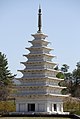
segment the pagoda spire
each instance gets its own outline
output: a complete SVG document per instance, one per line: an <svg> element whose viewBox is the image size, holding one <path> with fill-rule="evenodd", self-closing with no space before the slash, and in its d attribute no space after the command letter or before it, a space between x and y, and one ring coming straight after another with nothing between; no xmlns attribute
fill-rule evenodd
<svg viewBox="0 0 80 119"><path fill-rule="evenodd" d="M39 4L38 16L38 29L37 33L41 33L41 8Z"/></svg>

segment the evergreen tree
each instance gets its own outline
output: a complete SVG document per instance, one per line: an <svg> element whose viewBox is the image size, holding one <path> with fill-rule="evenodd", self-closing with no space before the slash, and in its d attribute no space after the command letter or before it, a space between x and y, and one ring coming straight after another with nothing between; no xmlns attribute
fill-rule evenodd
<svg viewBox="0 0 80 119"><path fill-rule="evenodd" d="M73 96L75 97L79 97L80 99L80 62L77 62L76 69L74 69L72 73L73 77L73 84L74 82L73 89Z"/></svg>
<svg viewBox="0 0 80 119"><path fill-rule="evenodd" d="M63 71L64 79L64 81L60 82L61 87L62 86L66 86L67 88L62 90L62 93L65 94L70 93L71 95L71 96L80 98L80 62L77 62L76 69L75 68L72 72L68 72L69 66L67 64L63 64L61 68L61 71ZM57 76L60 78L62 75L60 72Z"/></svg>
<svg viewBox="0 0 80 119"><path fill-rule="evenodd" d="M67 88L62 90L62 94L67 94L72 92L72 73L68 72L69 66L67 64L63 64L61 68L62 73L58 73L57 77L58 76L62 78L63 76L64 80L65 81L61 81L59 84L59 85L67 87Z"/></svg>
<svg viewBox="0 0 80 119"><path fill-rule="evenodd" d="M12 80L14 76L11 75L13 74L11 74L9 69L8 71L8 62L6 56L7 55L5 55L0 52L0 100L5 100L7 97L9 93L9 88L12 84Z"/></svg>
<svg viewBox="0 0 80 119"><path fill-rule="evenodd" d="M80 84L80 62L78 62L76 66L77 67L74 71L73 69L73 79L75 84L78 85Z"/></svg>
<svg viewBox="0 0 80 119"><path fill-rule="evenodd" d="M61 68L61 71L65 72L64 73L68 72L69 66L67 64L63 64Z"/></svg>

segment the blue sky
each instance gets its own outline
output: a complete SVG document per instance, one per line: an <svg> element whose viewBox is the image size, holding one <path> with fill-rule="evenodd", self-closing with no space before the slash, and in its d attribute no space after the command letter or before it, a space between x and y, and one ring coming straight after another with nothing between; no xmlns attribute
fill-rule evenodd
<svg viewBox="0 0 80 119"><path fill-rule="evenodd" d="M58 63L59 65L60 66L65 63L69 65L70 67L70 71L72 71L75 67L77 62L80 61L80 0L0 0L0 51L6 54L9 64L9 69L10 69L12 73L17 74L17 78L18 77L22 75L16 70L23 69L24 69L24 65L20 64L21 61L26 61L26 60L23 56L23 54L28 54L28 51L24 48L26 47L30 47L30 45L28 42L28 40L33 40L33 37L30 35L36 33L38 29L37 26L38 10L39 4L41 4L42 12L42 29L43 33L47 34L48 36L47 40L51 42L50 47L54 48L55 49L51 52L52 54L57 56L57 58L53 59L53 61Z"/></svg>

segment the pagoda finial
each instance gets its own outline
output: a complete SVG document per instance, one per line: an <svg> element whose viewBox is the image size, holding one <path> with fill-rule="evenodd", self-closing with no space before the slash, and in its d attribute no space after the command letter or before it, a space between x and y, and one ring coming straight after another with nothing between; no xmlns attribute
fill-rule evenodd
<svg viewBox="0 0 80 119"><path fill-rule="evenodd" d="M38 16L38 29L37 33L41 33L41 8L39 4L39 8L38 13L39 11Z"/></svg>

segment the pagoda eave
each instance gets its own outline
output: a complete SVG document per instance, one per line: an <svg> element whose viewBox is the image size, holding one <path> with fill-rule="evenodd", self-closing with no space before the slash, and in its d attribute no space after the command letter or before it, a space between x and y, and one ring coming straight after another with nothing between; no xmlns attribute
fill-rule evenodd
<svg viewBox="0 0 80 119"><path fill-rule="evenodd" d="M33 61L28 61L26 62L21 62L19 63L26 64L37 64L38 63L43 64L48 63L53 65L57 65L57 63L53 62L55 63L48 61L35 61L37 62Z"/></svg>
<svg viewBox="0 0 80 119"><path fill-rule="evenodd" d="M40 56L48 56L54 58L52 57L56 57L54 54L54 56L50 54L48 54L44 53L46 54L42 53L43 54L40 53L36 54L38 53L34 54L29 53L28 55L22 55L26 57L27 57Z"/></svg>
<svg viewBox="0 0 80 119"><path fill-rule="evenodd" d="M36 39L45 39L47 36L48 38L48 36L42 33L38 33L34 34L30 34Z"/></svg>
<svg viewBox="0 0 80 119"><path fill-rule="evenodd" d="M28 89L26 88L34 87L41 87L39 88L43 87L41 88L45 87L44 88L46 87L51 88L64 89L67 87L55 86L51 85L47 84L49 85L45 84L41 85L42 84L37 85L35 84L34 86L30 85L18 85L15 87L19 89L20 87L20 89L24 87L24 88ZM26 86L27 86L28 87L26 87Z"/></svg>
<svg viewBox="0 0 80 119"><path fill-rule="evenodd" d="M56 97L69 97L69 95L65 95L59 94L48 94L48 95Z"/></svg>
<svg viewBox="0 0 80 119"><path fill-rule="evenodd" d="M31 50L32 49L43 49L54 50L52 48L41 46L43 47L32 47L32 46L28 48L26 47L25 49Z"/></svg>
<svg viewBox="0 0 80 119"><path fill-rule="evenodd" d="M47 98L44 96L48 96L49 99L49 95L51 97L61 97L62 98L69 97L69 95L56 94L44 93L46 94L19 94L15 95L15 97L19 97L17 98L22 97L29 98L27 97L31 98L35 97L33 98L40 97L38 98L42 97Z"/></svg>
<svg viewBox="0 0 80 119"><path fill-rule="evenodd" d="M19 71L25 73L23 72L27 72L31 71L32 73L32 71L36 72L37 70L37 72L42 71L49 71L57 73L56 74L62 71L52 69L46 68L40 68L42 69L38 68L40 69L34 68L36 69L30 69L18 70Z"/></svg>
<svg viewBox="0 0 80 119"><path fill-rule="evenodd" d="M28 77L30 78L26 77L28 78L24 77L20 78L16 78L16 80L27 80L31 79L36 80L38 78L39 79L44 79L42 80L47 79L48 79L60 81L63 81L65 79L62 79L54 77L50 77L44 76L46 77Z"/></svg>
<svg viewBox="0 0 80 119"><path fill-rule="evenodd" d="M42 42L46 43L47 46L50 42L49 42L46 40L41 39L39 40L38 38L37 40L29 41L28 42L32 43L32 44L36 42Z"/></svg>

